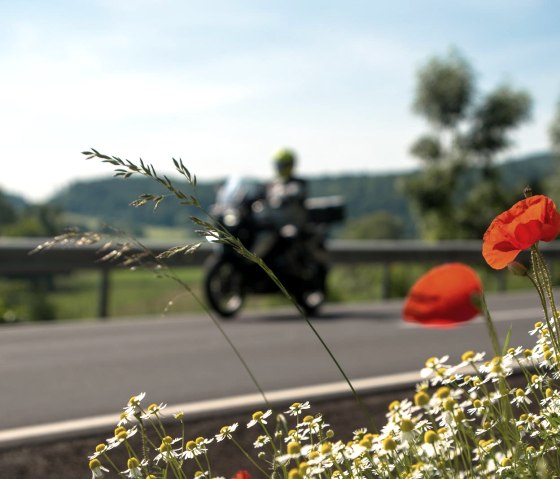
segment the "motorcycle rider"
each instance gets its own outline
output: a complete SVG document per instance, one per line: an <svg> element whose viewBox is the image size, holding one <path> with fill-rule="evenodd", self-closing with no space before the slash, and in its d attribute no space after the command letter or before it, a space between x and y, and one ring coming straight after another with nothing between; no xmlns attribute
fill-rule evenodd
<svg viewBox="0 0 560 479"><path fill-rule="evenodd" d="M276 176L266 187L265 202L261 211L256 213L263 213L263 218L254 244L253 251L257 256L264 257L272 249L279 237L292 240L298 238L303 232L307 219L307 214L304 204L307 193L306 181L295 176L294 171L297 160L296 154L292 149L285 148L278 151L273 158ZM285 259L291 263L290 258Z"/></svg>

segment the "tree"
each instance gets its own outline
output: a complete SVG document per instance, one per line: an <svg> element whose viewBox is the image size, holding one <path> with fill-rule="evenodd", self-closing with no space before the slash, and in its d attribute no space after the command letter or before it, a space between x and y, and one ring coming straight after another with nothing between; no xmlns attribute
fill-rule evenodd
<svg viewBox="0 0 560 479"><path fill-rule="evenodd" d="M555 115L549 128L549 137L556 165L556 174L554 174L546 184L546 189L549 195L555 200L556 204L560 204L560 102L559 100Z"/></svg>
<svg viewBox="0 0 560 479"><path fill-rule="evenodd" d="M413 110L427 120L431 130L413 143L410 152L422 161L423 167L421 172L406 179L402 186L419 218L421 236L425 238L436 239L478 238L482 235L492 218L500 211L511 204L511 195L501 186L498 172L494 164L497 154L511 146L510 132L530 117L531 99L526 92L502 85L481 98L476 95L475 77L469 63L455 50L451 50L446 56L429 60L418 72ZM459 205L459 197L467 198Z"/></svg>
<svg viewBox="0 0 560 479"><path fill-rule="evenodd" d="M13 206L8 200L4 194L0 190L0 235L2 232L3 226L8 225L16 221L17 217L17 212Z"/></svg>

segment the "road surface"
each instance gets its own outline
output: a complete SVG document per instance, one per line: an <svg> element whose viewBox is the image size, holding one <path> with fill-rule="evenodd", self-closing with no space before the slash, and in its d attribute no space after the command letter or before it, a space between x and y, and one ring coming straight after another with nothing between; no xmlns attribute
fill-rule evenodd
<svg viewBox="0 0 560 479"><path fill-rule="evenodd" d="M103 321L13 325L0 327L0 430L107 414L118 413L131 395L146 391L148 402L183 403L257 392L255 387L227 343L207 316L178 315L165 317ZM326 305L321 318L312 321L350 378L354 379L419 370L427 357L449 354L454 361L467 349L491 351L484 322L479 318L459 328L442 330L421 328L404 323L400 318L401 301L348 305ZM264 390L269 391L343 380L328 355L303 320L291 308L264 312L245 312L236 320L220 323L248 363ZM536 294L528 292L490 296L488 301L502 340L511 326L511 345L532 345L527 332L542 315Z"/></svg>

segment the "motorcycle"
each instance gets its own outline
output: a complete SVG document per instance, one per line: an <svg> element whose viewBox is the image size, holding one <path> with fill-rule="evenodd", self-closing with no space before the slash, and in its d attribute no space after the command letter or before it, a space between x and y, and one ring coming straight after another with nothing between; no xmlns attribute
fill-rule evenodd
<svg viewBox="0 0 560 479"><path fill-rule="evenodd" d="M306 222L302 228L288 223L279 228L271 226L278 223L278 218L273 219L275 215L281 214L281 210L270 209L266 201L266 188L264 184L247 178L229 178L219 192L210 213L233 236L239 239L247 250L252 251L263 235L274 235L269 249L262 258L297 303L308 316L316 315L326 297L326 282L328 270L328 257L325 244L329 225L342 220L344 216L344 203L339 196L311 198L305 200ZM207 301L211 308L223 318L232 318L241 310L248 294L265 294L280 293L280 289L260 266L237 252L231 245L218 243L205 268L204 290Z"/></svg>

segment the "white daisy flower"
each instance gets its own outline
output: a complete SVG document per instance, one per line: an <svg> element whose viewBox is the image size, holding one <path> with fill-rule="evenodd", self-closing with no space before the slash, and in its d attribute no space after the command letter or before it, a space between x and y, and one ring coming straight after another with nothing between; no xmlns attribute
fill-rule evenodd
<svg viewBox="0 0 560 479"><path fill-rule="evenodd" d="M127 462L128 469L120 473L123 474L127 477L131 479L143 479L145 476L143 472L143 468L147 467L148 461L146 460L139 461L134 457L130 457Z"/></svg>
<svg viewBox="0 0 560 479"><path fill-rule="evenodd" d="M301 403L297 402L293 403L285 413L294 416L298 416L302 411L310 408L310 404L309 401L308 401Z"/></svg>
<svg viewBox="0 0 560 479"><path fill-rule="evenodd" d="M232 434L238 427L238 423L235 423L230 426L223 426L220 430L219 435L218 433L215 437L218 443L219 442L220 442L227 438L227 439L231 439L232 438Z"/></svg>
<svg viewBox="0 0 560 479"><path fill-rule="evenodd" d="M98 459L92 459L89 463L89 467L92 473L92 479L98 479L102 478L106 475L105 473L110 471L107 468L103 467Z"/></svg>
<svg viewBox="0 0 560 479"><path fill-rule="evenodd" d="M163 410L167 407L167 404L161 403L159 405L154 403L154 404L149 405L146 412L141 416L144 419L148 419L152 416L158 416L161 412Z"/></svg>
<svg viewBox="0 0 560 479"><path fill-rule="evenodd" d="M250 428L257 424L267 424L266 418L267 418L273 413L270 409L265 412L259 411L255 412L252 416L252 420L247 424L247 428Z"/></svg>

